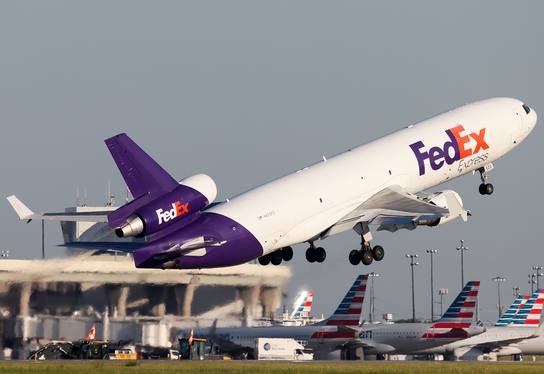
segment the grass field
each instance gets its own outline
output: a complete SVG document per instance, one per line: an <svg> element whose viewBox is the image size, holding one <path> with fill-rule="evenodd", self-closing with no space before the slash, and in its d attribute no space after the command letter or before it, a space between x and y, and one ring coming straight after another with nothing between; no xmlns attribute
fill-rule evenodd
<svg viewBox="0 0 544 374"><path fill-rule="evenodd" d="M408 374L431 373L473 373L477 374L510 373L541 373L544 369L543 364L521 363L468 363L458 362L454 363L432 362L418 363L408 362L388 363L384 362L338 363L285 363L229 362L180 362L158 363L146 361L141 363L136 361L124 362L80 362L0 363L0 373L133 373L156 373L160 374L181 373L193 373L197 374L210 373L258 373L269 374L326 373L373 373L377 374L388 373Z"/></svg>

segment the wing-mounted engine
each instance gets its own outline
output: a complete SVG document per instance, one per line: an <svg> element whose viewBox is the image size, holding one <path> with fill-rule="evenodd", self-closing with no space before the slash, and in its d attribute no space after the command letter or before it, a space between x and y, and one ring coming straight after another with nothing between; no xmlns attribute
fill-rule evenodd
<svg viewBox="0 0 544 374"><path fill-rule="evenodd" d="M110 228L116 230L117 237L141 237L159 232L174 224L184 221L188 224L198 218L200 211L211 203L215 199L217 192L216 184L208 175L198 174L182 180L173 190L154 199L148 194L139 197L110 214L108 220Z"/></svg>
<svg viewBox="0 0 544 374"><path fill-rule="evenodd" d="M443 217L427 220L418 221L418 225L423 225L432 227L441 225L454 219L460 215L466 222L469 212L464 209L462 200L459 194L452 190L443 190L421 199L424 201L442 208L448 209L450 213L448 217Z"/></svg>

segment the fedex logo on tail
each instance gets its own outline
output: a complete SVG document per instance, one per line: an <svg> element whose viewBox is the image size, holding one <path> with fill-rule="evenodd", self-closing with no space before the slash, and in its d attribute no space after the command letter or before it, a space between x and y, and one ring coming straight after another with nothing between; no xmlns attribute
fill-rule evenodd
<svg viewBox="0 0 544 374"><path fill-rule="evenodd" d="M450 165L457 161L462 160L476 154L482 150L486 150L490 147L484 140L486 128L482 128L478 133L462 134L466 132L462 125L458 125L445 131L449 138L442 147L438 146L432 147L427 151L424 150L425 144L421 141L409 145L418 161L419 169L419 176L425 174L426 170L425 160L427 160L433 170L438 170L444 166L444 164ZM480 160L476 158L471 160L470 164L481 162L488 158L485 155L485 159ZM472 138L476 143L473 148L467 147ZM470 165L466 165L468 168Z"/></svg>
<svg viewBox="0 0 544 374"><path fill-rule="evenodd" d="M159 223L159 225L170 220L189 212L188 209L188 203L182 205L179 200L176 202L172 204L172 209L164 211L163 212L163 208L155 210L158 217Z"/></svg>

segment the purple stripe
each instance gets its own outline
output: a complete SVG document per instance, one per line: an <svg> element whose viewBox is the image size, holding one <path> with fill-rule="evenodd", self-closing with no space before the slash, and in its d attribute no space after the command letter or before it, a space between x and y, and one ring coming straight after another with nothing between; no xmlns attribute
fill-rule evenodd
<svg viewBox="0 0 544 374"><path fill-rule="evenodd" d="M164 263L173 261L177 264L175 268L184 269L211 268L239 265L252 260L262 255L263 249L258 240L246 229L236 222L224 216L214 213L203 213L200 218L186 226L168 235L134 251L134 260L137 268L162 268ZM223 245L216 247L207 247L205 256L178 256L168 257L167 252L171 247L171 243L180 245L203 236L205 241L227 241ZM152 257L163 254L165 256Z"/></svg>

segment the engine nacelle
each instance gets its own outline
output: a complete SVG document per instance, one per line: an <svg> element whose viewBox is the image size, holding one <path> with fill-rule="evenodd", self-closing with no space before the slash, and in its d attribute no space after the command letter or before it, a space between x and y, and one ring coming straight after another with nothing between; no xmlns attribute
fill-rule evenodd
<svg viewBox="0 0 544 374"><path fill-rule="evenodd" d="M443 217L431 220L418 221L418 225L424 225L433 227L441 225L452 220L456 218L461 214L467 213L464 209L462 200L459 194L452 190L446 190L437 192L430 196L424 198L423 200L427 202L435 205L439 207L444 208L449 210L451 214L447 217ZM452 196L449 198L451 203L453 201L455 206L450 206L447 200L448 195Z"/></svg>
<svg viewBox="0 0 544 374"><path fill-rule="evenodd" d="M117 228L115 232L118 237L141 237L155 233L162 230L195 214L199 214L200 210L209 205L215 198L217 193L217 189L215 184L209 176L203 174L199 174L187 178L179 182L179 185L175 189L168 193L139 207L131 212L126 212L131 215L126 219L126 224L121 227Z"/></svg>
<svg viewBox="0 0 544 374"><path fill-rule="evenodd" d="M453 355L456 360L464 360L469 361L467 360L488 361L497 361L497 354L493 352L489 352L488 348L484 353L484 350L478 347L473 347L470 346L466 347L461 347L453 349Z"/></svg>

